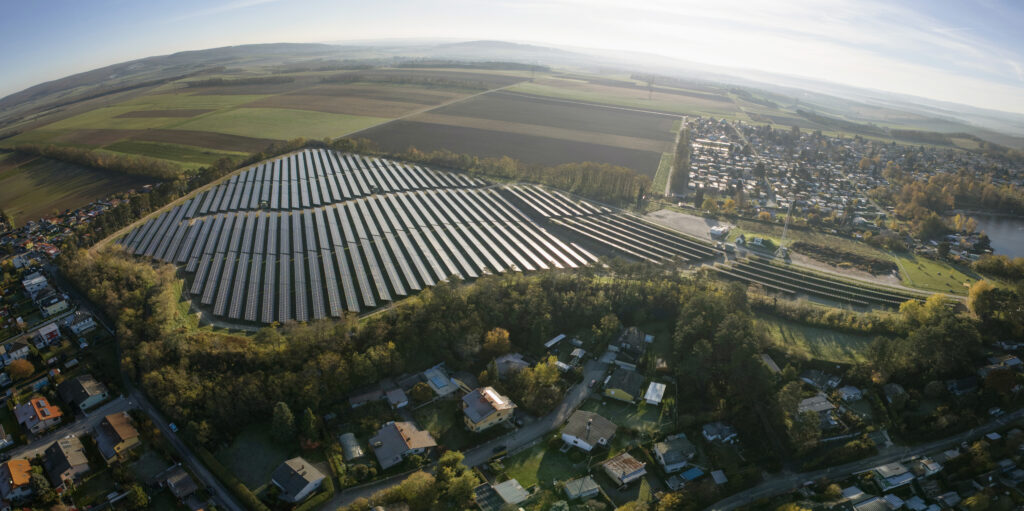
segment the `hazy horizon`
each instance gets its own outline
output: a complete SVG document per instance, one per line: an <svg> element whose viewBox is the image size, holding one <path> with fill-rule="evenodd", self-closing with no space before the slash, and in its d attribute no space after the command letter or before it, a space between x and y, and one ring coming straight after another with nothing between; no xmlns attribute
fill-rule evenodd
<svg viewBox="0 0 1024 511"><path fill-rule="evenodd" d="M0 52L0 97L43 82L129 60L184 51L245 44L341 42L396 39L499 40L563 47L640 52L694 63L787 76L901 94L1007 112L1024 113L1024 33L1018 29L1024 21L1024 6L999 1L939 4L915 1L901 3L791 0L762 5L729 0L709 5L697 2L655 2L636 6L617 0L561 0L543 3L498 1L485 4L463 0L446 0L427 4L398 0L363 4L321 1L239 0L215 3L186 0L168 5L137 4L114 0L85 4L61 0L54 4L20 3L7 7L11 12L0 21L5 51Z"/></svg>

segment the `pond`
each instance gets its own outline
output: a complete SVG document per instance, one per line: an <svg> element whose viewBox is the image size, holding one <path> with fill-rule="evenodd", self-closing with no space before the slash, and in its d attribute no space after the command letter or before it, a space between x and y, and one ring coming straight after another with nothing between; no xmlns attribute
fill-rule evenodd
<svg viewBox="0 0 1024 511"><path fill-rule="evenodd" d="M1024 218L1017 217L1003 216L971 215L978 223L978 230L984 232L989 236L993 250L997 254L1006 255L1010 257L1024 257Z"/></svg>

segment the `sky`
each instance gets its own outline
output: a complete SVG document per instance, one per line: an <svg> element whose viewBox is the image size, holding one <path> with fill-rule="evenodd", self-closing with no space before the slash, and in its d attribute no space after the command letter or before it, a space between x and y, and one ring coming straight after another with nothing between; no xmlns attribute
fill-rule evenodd
<svg viewBox="0 0 1024 511"><path fill-rule="evenodd" d="M241 44L283 42L312 42L424 38L502 40L547 45L645 52L697 63L766 72L904 94L1024 114L1024 2L1013 0L771 0L630 0L370 0L177 0L169 3L152 0L54 0L47 2L7 0L0 21L0 97L49 80L127 60L182 51Z"/></svg>

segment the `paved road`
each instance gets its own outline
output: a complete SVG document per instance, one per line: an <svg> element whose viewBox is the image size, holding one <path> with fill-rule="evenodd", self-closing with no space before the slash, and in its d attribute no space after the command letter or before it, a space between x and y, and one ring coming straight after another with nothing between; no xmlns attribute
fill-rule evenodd
<svg viewBox="0 0 1024 511"><path fill-rule="evenodd" d="M510 453L542 437L550 431L560 428L574 410L580 406L592 392L588 382L602 379L607 369L607 365L592 359L585 364L582 383L572 386L556 409L544 416L506 435L489 441L465 452L464 463L468 466L476 466L487 462L493 455L497 446L505 446ZM368 498L377 492L398 485L407 478L409 474L402 474L366 486L340 492L331 500L319 508L323 510L334 510L350 504L358 498ZM433 467L425 467L429 472Z"/></svg>
<svg viewBox="0 0 1024 511"><path fill-rule="evenodd" d="M724 499L707 508L708 511L732 510L760 499L781 494L795 490L807 481L811 481L824 477L830 479L840 479L889 463L906 459L912 456L940 452L1004 427L1017 420L1024 418L1024 408L994 420L984 425L950 437L911 447L892 447L885 452L870 458L853 462L843 465L810 472L784 474L771 478L752 488Z"/></svg>

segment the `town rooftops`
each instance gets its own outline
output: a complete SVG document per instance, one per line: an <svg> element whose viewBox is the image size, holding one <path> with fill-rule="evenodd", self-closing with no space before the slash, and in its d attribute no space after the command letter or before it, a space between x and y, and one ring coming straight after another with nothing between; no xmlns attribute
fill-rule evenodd
<svg viewBox="0 0 1024 511"><path fill-rule="evenodd" d="M40 396L30 399L28 406L23 405L15 408L18 423L23 423L32 418L40 422L62 417L63 413L58 407L51 405L45 397Z"/></svg>
<svg viewBox="0 0 1024 511"><path fill-rule="evenodd" d="M662 383L651 382L644 396L645 401L651 404L659 404L663 399L666 389L666 385Z"/></svg>
<svg viewBox="0 0 1024 511"><path fill-rule="evenodd" d="M583 477L571 480L565 483L564 489L567 496L571 499L598 493L600 491L600 487L592 477L588 475Z"/></svg>
<svg viewBox="0 0 1024 511"><path fill-rule="evenodd" d="M654 451L659 454L664 461L666 465L673 465L688 460L693 457L696 452L694 444L687 439L684 434L679 436L654 444Z"/></svg>
<svg viewBox="0 0 1024 511"><path fill-rule="evenodd" d="M27 459L13 459L4 463L1 473L6 471L9 476L9 484L11 488L17 488L30 483L31 465Z"/></svg>
<svg viewBox="0 0 1024 511"><path fill-rule="evenodd" d="M502 499L506 504L517 504L527 499L529 494L516 479L510 479L492 486L494 490Z"/></svg>
<svg viewBox="0 0 1024 511"><path fill-rule="evenodd" d="M391 421L382 426L371 440L376 457L383 462L387 462L403 455L411 450L424 449L435 447L437 443L428 431L420 430L411 422L397 422Z"/></svg>
<svg viewBox="0 0 1024 511"><path fill-rule="evenodd" d="M515 408L516 405L507 397L500 394L491 386L478 388L467 394L462 398L464 412L469 420L475 423L479 423L494 413L505 410Z"/></svg>
<svg viewBox="0 0 1024 511"><path fill-rule="evenodd" d="M104 394L107 392L107 388L90 374L85 374L62 383L58 387L58 392L62 399L77 406L81 403L93 396Z"/></svg>
<svg viewBox="0 0 1024 511"><path fill-rule="evenodd" d="M641 392L644 381L644 377L640 373L621 367L617 367L608 378L605 384L605 388L610 389L620 389L632 396L638 396Z"/></svg>
<svg viewBox="0 0 1024 511"><path fill-rule="evenodd" d="M596 413L582 410L577 410L570 417L566 425L562 431L563 433L580 439L592 445L596 443L598 439L602 438L609 440L613 437L617 429L615 424Z"/></svg>
<svg viewBox="0 0 1024 511"><path fill-rule="evenodd" d="M620 479L641 470L645 469L645 464L635 458L627 452L624 452L602 463L606 471Z"/></svg>
<svg viewBox="0 0 1024 511"><path fill-rule="evenodd" d="M429 386L440 396L444 396L452 393L458 391L458 386L454 384L443 370L439 367L435 366L423 372L424 376Z"/></svg>
<svg viewBox="0 0 1024 511"><path fill-rule="evenodd" d="M827 398L824 394L819 393L815 396L802 400L798 405L798 412L801 413L810 412L819 413L831 410L835 407Z"/></svg>

